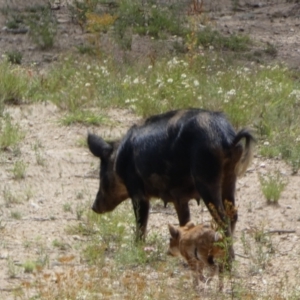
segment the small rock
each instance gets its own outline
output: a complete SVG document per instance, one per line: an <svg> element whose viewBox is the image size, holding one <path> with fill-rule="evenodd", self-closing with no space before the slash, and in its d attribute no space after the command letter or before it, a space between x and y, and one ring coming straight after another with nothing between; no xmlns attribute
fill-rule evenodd
<svg viewBox="0 0 300 300"><path fill-rule="evenodd" d="M79 241L83 239L78 235L74 235L71 237L75 240L79 240Z"/></svg>
<svg viewBox="0 0 300 300"><path fill-rule="evenodd" d="M30 202L30 204L33 208L38 209L39 209L39 205L33 202Z"/></svg>

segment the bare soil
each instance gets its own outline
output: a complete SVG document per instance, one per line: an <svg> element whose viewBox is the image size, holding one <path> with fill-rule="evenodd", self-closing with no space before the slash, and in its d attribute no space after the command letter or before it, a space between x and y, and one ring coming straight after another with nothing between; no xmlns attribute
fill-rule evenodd
<svg viewBox="0 0 300 300"><path fill-rule="evenodd" d="M67 226L78 223L76 216L76 207L90 207L98 187L98 179L94 175L98 162L79 142L86 137L87 127L76 125L69 127L62 126L59 121L63 113L51 103L6 107L14 120L19 123L26 136L20 147L21 157L10 151L1 154L0 192L0 299L14 299L16 294L15 288L34 281L34 275L25 272L22 266L26 260L34 260L43 257L48 261L46 273L52 274L66 268L66 264L61 262L67 257L72 257L70 264L79 266L81 262L77 245L85 241L85 237L65 233ZM238 180L237 189L237 201L239 216L236 230L235 247L240 268L237 276L247 279L250 289L261 291L280 289L280 284L286 277L292 285L299 284L300 226L300 174L292 175L291 167L279 160L266 160L256 155L251 166L243 177ZM300 4L283 1L240 1L236 12L232 11L232 1L209 1L205 1L205 12L214 20L214 24L225 33L242 32L249 34L260 46L270 42L279 51L273 61L286 63L290 68L300 69ZM55 49L44 52L33 46L27 34L13 34L3 29L0 34L0 54L17 49L23 53L23 62L27 64L34 63L42 68L56 60L58 54L68 51L73 47L85 41L86 35L80 27L71 23L65 2L61 1L60 9L52 11L57 15L59 22L59 36ZM278 169L288 182L277 206L267 205L260 188L259 174L266 174ZM250 272L252 262L250 258L253 254L254 245L245 246L250 252L245 251L244 236L255 236L261 232L266 233L272 242L264 269L254 269ZM103 135L124 133L139 118L128 111L111 110L106 113L119 123L114 127L88 128ZM157 231L168 240L167 222L176 224L177 221L173 207L152 209L149 224L149 231ZM194 222L210 221L210 216L206 209L193 201L190 203ZM14 179L12 171L14 164L18 159L26 163L26 178L19 180ZM0 14L0 27L4 28L6 19L5 15ZM22 9L23 1L12 1L9 3ZM54 246L55 240L64 243L63 249ZM1 0L0 7L6 7L7 1ZM16 219L16 212L20 215L21 219Z"/></svg>

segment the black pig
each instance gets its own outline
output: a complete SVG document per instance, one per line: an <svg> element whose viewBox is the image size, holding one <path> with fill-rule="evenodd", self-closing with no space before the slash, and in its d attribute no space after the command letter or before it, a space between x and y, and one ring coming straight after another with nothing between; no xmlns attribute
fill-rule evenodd
<svg viewBox="0 0 300 300"><path fill-rule="evenodd" d="M226 236L230 237L234 230L237 219L237 212L235 208L235 188L237 176L243 174L252 159L254 139L250 132L244 129L236 133L232 126L222 113L198 109L188 109L172 111L148 118L140 125L135 125L130 128L125 136L119 141L108 143L101 138L92 134L88 134L88 145L91 152L101 160L100 177L100 187L92 208L97 213L104 213L112 210L124 200L131 198L135 215L137 227L137 238L143 238L146 232L149 210L149 201L151 197L161 198L165 204L172 202L175 207L180 225L183 226L190 221L189 200L194 199L198 201L202 198L214 219L224 230ZM243 138L245 143L240 143Z"/></svg>

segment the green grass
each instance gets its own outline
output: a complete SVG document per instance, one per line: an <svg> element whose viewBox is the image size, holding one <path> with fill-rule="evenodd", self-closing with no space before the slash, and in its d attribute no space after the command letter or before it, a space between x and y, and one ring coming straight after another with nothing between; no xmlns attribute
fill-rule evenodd
<svg viewBox="0 0 300 300"><path fill-rule="evenodd" d="M98 125L98 126L104 123L106 119L102 114L96 114L92 112L88 111L78 110L68 114L62 118L62 124L69 126L70 125L78 123L80 124L87 125Z"/></svg>
<svg viewBox="0 0 300 300"><path fill-rule="evenodd" d="M283 177L278 170L275 173L266 175L267 176L260 175L259 179L260 181L261 188L264 196L269 204L277 204L284 189L287 184L286 179L285 181Z"/></svg>
<svg viewBox="0 0 300 300"><path fill-rule="evenodd" d="M22 214L18 211L12 211L11 214L11 218L18 220L21 220L22 218Z"/></svg>
<svg viewBox="0 0 300 300"><path fill-rule="evenodd" d="M1 119L0 117L0 149L3 150L7 150L10 148L16 147L20 141L24 138L24 133L20 130L19 126L14 124L9 114L5 114L5 116Z"/></svg>
<svg viewBox="0 0 300 300"><path fill-rule="evenodd" d="M26 165L23 161L19 160L20 161L16 161L12 170L13 175L14 179L21 180L19 179L24 179L26 174Z"/></svg>
<svg viewBox="0 0 300 300"><path fill-rule="evenodd" d="M197 107L224 111L236 128L247 126L254 128L256 137L263 142L258 144L260 153L267 157L281 157L292 165L296 173L300 166L300 129L298 125L300 120L300 108L298 104L300 95L300 83L295 78L295 74L284 67L279 65L245 67L237 65L229 65L227 61L219 57L217 53L207 55L191 57L182 56L178 57L157 59L154 66L145 60L143 64L122 65L116 64L111 58L97 62L90 58L77 60L76 57L65 57L56 65L52 67L42 81L37 79L34 75L28 78L27 89L21 90L18 98L23 99L32 94L31 101L51 101L67 113L62 120L63 124L70 125L76 123L81 123L87 125L100 125L106 122L105 113L106 109L117 107L130 110L144 117L176 108ZM5 63L0 66L0 75L2 66L6 72L11 73L13 68ZM24 71L20 71L15 81L22 80ZM4 86L0 93L9 94ZM18 74L13 72L13 77ZM8 147L4 144L2 148Z"/></svg>
<svg viewBox="0 0 300 300"><path fill-rule="evenodd" d="M215 30L208 26L206 26L203 30L199 31L196 36L197 45L200 45L206 48L212 47L218 51L223 50L228 50L236 52L240 52L248 50L251 44L250 38L245 35L238 35L234 34L227 36L222 35L219 31Z"/></svg>
<svg viewBox="0 0 300 300"><path fill-rule="evenodd" d="M26 75L23 69L17 66L12 66L9 62L5 61L1 61L0 64L0 115L2 115L4 107L4 104L14 103L18 103L23 100L28 90L29 79Z"/></svg>
<svg viewBox="0 0 300 300"><path fill-rule="evenodd" d="M24 264L23 263L24 272L27 273L33 273L33 271L34 271L36 267L36 263L35 262L30 260L26 260Z"/></svg>

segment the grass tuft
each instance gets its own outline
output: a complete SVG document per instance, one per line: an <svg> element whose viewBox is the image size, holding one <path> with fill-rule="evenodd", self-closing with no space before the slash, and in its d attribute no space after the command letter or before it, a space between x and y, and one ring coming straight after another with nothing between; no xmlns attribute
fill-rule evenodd
<svg viewBox="0 0 300 300"><path fill-rule="evenodd" d="M279 171L277 171L273 174L269 174L265 176L260 175L259 178L261 186L262 191L266 199L268 204L277 204L284 189L287 184L286 179L285 181Z"/></svg>

